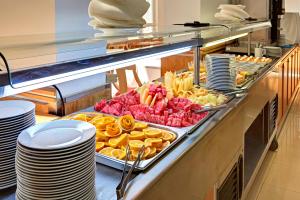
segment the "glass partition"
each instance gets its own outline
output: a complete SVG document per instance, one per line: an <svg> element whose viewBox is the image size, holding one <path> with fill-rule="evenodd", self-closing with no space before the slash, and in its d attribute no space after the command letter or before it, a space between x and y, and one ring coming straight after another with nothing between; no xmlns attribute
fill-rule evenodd
<svg viewBox="0 0 300 200"><path fill-rule="evenodd" d="M244 36L253 31L270 27L269 21L259 21L257 22L250 22L227 24L217 24L209 27L195 28L180 26L148 27L141 29L133 29L127 30L122 29L104 33L97 31L90 33L83 32L32 35L9 37L0 37L0 50L8 62L10 72L9 76L3 64L0 60L0 86L5 87L13 84L13 89L18 89L34 85L41 84L47 86L96 74L106 72L119 68L126 67L137 61L150 58L159 58L176 54L188 51L195 47L204 46L216 42L231 40ZM18 91L14 91L10 93L15 93Z"/></svg>

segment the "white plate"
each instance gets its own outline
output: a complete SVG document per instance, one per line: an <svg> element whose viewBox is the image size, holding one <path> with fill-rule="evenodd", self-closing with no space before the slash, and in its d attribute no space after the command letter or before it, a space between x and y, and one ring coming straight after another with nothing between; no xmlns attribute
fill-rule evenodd
<svg viewBox="0 0 300 200"><path fill-rule="evenodd" d="M33 115L29 115L31 116L27 116L21 119L11 121L3 123L0 123L0 128L12 127L17 126L21 124L27 123L29 121L35 120L35 116Z"/></svg>
<svg viewBox="0 0 300 200"><path fill-rule="evenodd" d="M9 165L13 167L14 167L15 161L16 160L12 157L13 158L10 158L4 161L0 161L0 167L1 165L0 170L1 171L2 167L4 166L8 166ZM1 172L0 171L0 175L2 173L4 172Z"/></svg>
<svg viewBox="0 0 300 200"><path fill-rule="evenodd" d="M13 100L9 101L0 101L0 111L1 109L0 115L0 119L6 119L14 117L25 114L35 109L35 104L32 103L27 101L17 100Z"/></svg>
<svg viewBox="0 0 300 200"><path fill-rule="evenodd" d="M16 158L16 160L17 170L21 170L19 171L22 172L30 174L34 174L36 173L40 175L47 176L55 176L56 174L60 175L61 174L68 173L65 171L70 170L71 170L82 167L83 166L88 167L90 163L88 161L93 162L93 160L92 156L90 156L85 159L77 162L63 165L58 166L57 168L53 168L49 167L48 169L45 169L37 167L31 166L29 162L29 164L24 162L18 158Z"/></svg>
<svg viewBox="0 0 300 200"><path fill-rule="evenodd" d="M94 168L93 164L94 165L95 165L94 161L82 161L81 163L75 164L72 166L70 166L63 168L55 170L40 170L36 169L34 170L27 167L29 165L21 165L18 160L17 162L16 160L16 173L21 176L24 177L33 177L31 178L46 180L55 178L59 179L65 177L65 178L70 176L74 174L74 171L78 173L85 170L90 168Z"/></svg>
<svg viewBox="0 0 300 200"><path fill-rule="evenodd" d="M85 142L91 138L95 136L96 128L92 125L88 123L74 120L59 120L41 124L29 128L25 130L20 134L18 138L18 142L22 145L29 148L35 149L48 150L52 150L68 148Z"/></svg>
<svg viewBox="0 0 300 200"><path fill-rule="evenodd" d="M7 160L15 158L15 152L11 152L10 154L6 154L1 156L0 161L1 162L3 162ZM1 166L0 169L1 171Z"/></svg>
<svg viewBox="0 0 300 200"><path fill-rule="evenodd" d="M79 159L82 160L86 159L84 158L92 154L95 154L95 150L94 149L88 150L88 149L86 150L81 152L79 150L75 156L72 152L68 157L64 158L55 158L55 161L52 157L52 160L50 159L47 160L43 159L36 158L32 156L29 156L25 154L23 154L19 151L17 151L17 153L18 159L22 160L24 162L31 164L31 166L38 166L42 169L44 167L49 168L52 166L62 165L64 164L73 162Z"/></svg>
<svg viewBox="0 0 300 200"><path fill-rule="evenodd" d="M67 175L60 177L55 176L50 178L43 178L36 176L31 176L20 173L18 174L18 178L22 178L26 183L34 185L38 184L38 186L48 186L62 184L67 183L71 181L84 175L92 173L96 168L95 166L91 166L87 168L85 169L87 170L80 170L82 171L76 170L70 172L69 171Z"/></svg>
<svg viewBox="0 0 300 200"><path fill-rule="evenodd" d="M73 185L78 185L84 183L85 183L89 180L93 179L94 175L95 177L95 172L92 171L96 169L90 169L89 171L81 174L77 177L74 177L74 179L65 178L65 180L69 179L69 182L53 182L52 185L42 185L38 182L37 182L33 184L20 177L18 177L18 181L22 182L22 185L27 185L25 186L33 192L37 192L42 190L46 193L51 193L54 191L59 191L57 190L63 191L67 189L65 188L72 188L75 186ZM46 188L47 190L46 192L45 190Z"/></svg>
<svg viewBox="0 0 300 200"><path fill-rule="evenodd" d="M60 173L54 174L50 176L40 176L36 173L32 174L28 173L25 173L17 168L16 170L17 176L22 178L29 182L33 183L33 184L38 182L42 185L46 185L50 183L50 182L63 181L67 181L67 179L71 178L78 175L79 174L86 171L87 170L95 170L96 167L92 165L95 165L95 163L91 161L88 165L88 163L82 166L72 170L69 170L63 173Z"/></svg>
<svg viewBox="0 0 300 200"><path fill-rule="evenodd" d="M36 199L40 199L55 200L59 199L70 200L75 198L83 194L87 194L87 193L89 190L94 192L95 194L95 190L93 190L95 186L95 183L93 179L90 179L89 182L84 183L84 182L77 186L75 184L74 187L70 189L67 189L59 193L55 194L41 194L35 193L28 191L24 190L24 187L23 189L21 184L20 183L20 187L17 188L17 193L21 193L18 195L26 197L24 198L26 199L30 199L31 196L35 198ZM84 199L86 198L81 198Z"/></svg>
<svg viewBox="0 0 300 200"><path fill-rule="evenodd" d="M46 159L49 157L52 159L52 157L56 157L56 158L60 157L65 158L62 156L67 156L73 153L75 153L79 151L79 150L83 150L90 147L90 146L95 145L95 138L92 138L81 144L76 145L72 147L66 149L56 150L36 150L27 148L23 146L19 143L17 143L17 149L22 152L28 155L31 155L36 157L42 157ZM38 158L40 159L42 158Z"/></svg>
<svg viewBox="0 0 300 200"><path fill-rule="evenodd" d="M3 175L1 176L0 185L3 185L7 183L5 182L9 182L9 181L16 178L16 173L14 171L10 171L6 176Z"/></svg>
<svg viewBox="0 0 300 200"><path fill-rule="evenodd" d="M4 130L1 132L1 136L2 135L17 133L18 134L24 130L30 127L31 126L35 125L35 121L32 121L27 124L23 126L18 127Z"/></svg>
<svg viewBox="0 0 300 200"><path fill-rule="evenodd" d="M35 121L35 114L30 114L32 115L27 115L23 117L17 118L12 120L6 121L4 122L0 121L0 127L2 127L14 125L21 123L25 121L28 121L30 119L34 119Z"/></svg>
<svg viewBox="0 0 300 200"><path fill-rule="evenodd" d="M15 129L19 127L24 126L27 124L32 123L30 122L35 121L35 118L34 117L30 117L28 118L27 118L21 121L15 122L11 122L10 124L0 125L0 129L4 131L8 131L7 129L13 128Z"/></svg>
<svg viewBox="0 0 300 200"><path fill-rule="evenodd" d="M16 143L17 142L10 142L5 145L3 145L0 147L0 151L8 149L10 149L14 151L15 151Z"/></svg>
<svg viewBox="0 0 300 200"><path fill-rule="evenodd" d="M16 185L17 181L16 183L16 180L12 180L8 182L7 181L4 185L0 185L0 190L6 189Z"/></svg>
<svg viewBox="0 0 300 200"><path fill-rule="evenodd" d="M75 197L92 188L95 186L95 179L94 177L90 177L90 178L77 184L74 184L69 187L64 188L60 190L56 190L49 191L47 187L44 188L46 189L41 190L31 189L33 188L27 186L20 181L18 179L18 188L20 191L28 196L40 197L42 199L47 199L50 197L58 199L65 199L71 197Z"/></svg>
<svg viewBox="0 0 300 200"><path fill-rule="evenodd" d="M94 176L95 178L95 168L92 168L87 171L82 170L83 173L77 173L81 175L76 177L72 177L65 176L65 181L69 180L68 185L65 185L63 184L67 182L56 182L56 180L53 181L52 184L46 185L47 184L47 180L46 180L42 182L33 180L31 182L26 176L25 178L19 175L18 174L17 179L21 181L23 185L26 185L26 187L29 187L33 189L38 189L47 188L47 191L61 189L59 190L63 190L66 188L63 186L67 186L71 187L75 185L74 183L78 183L85 182L85 180L89 179L93 179ZM75 178L75 180L72 185L71 179L72 181L73 179L73 178ZM59 179L62 180L64 179ZM77 181L76 179L77 177Z"/></svg>

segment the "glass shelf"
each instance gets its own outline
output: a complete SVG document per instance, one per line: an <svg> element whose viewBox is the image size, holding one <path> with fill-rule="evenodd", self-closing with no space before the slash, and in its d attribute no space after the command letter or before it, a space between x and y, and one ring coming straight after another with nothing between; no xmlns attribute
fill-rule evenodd
<svg viewBox="0 0 300 200"><path fill-rule="evenodd" d="M1 52L7 59L11 73L11 81L1 60L0 62L0 97L9 94L17 93L17 90L5 93L1 93L1 89L6 88L10 86L10 81L14 84L20 84L14 88L22 87L22 92L31 88L23 89L25 87L39 84L39 87L44 87L53 84L72 80L115 69L115 66L124 67L137 60L152 57L162 57L190 50L195 47L202 46L212 41L237 36L258 30L268 28L272 25L266 19L254 22L231 23L214 25L209 27L195 28L180 26L148 27L142 29L130 30L129 34L118 36L112 36L104 35L97 31L86 33L73 33L32 35L9 37L0 37L0 48ZM50 81L56 80L56 82Z"/></svg>
<svg viewBox="0 0 300 200"><path fill-rule="evenodd" d="M137 40L161 38L161 43L157 44L157 46L186 41L196 37L201 37L205 43L214 40L219 37L226 37L243 32L251 32L255 28L263 28L267 27L269 22L265 21L260 21L256 22L230 23L219 26L196 28L192 28L180 26L147 27L142 29L138 29L124 36L107 36L103 35L98 31L86 33L74 33L54 34L32 35L9 37L0 37L0 49L8 61L12 71L20 70L43 65L67 62L105 56L114 55L118 53L124 53L128 51L136 51L143 48L137 48L127 50L123 49L113 50L107 49L107 45L113 43L125 43L129 41ZM151 45L145 48L154 47Z"/></svg>

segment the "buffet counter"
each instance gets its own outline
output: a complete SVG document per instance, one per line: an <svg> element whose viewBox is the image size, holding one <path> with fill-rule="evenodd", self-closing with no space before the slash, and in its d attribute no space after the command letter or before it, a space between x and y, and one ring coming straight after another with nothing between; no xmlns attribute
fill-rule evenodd
<svg viewBox="0 0 300 200"><path fill-rule="evenodd" d="M295 47L281 58L269 64L253 77L253 80L240 89L242 91L227 103L228 107L215 113L198 127L187 135L169 151L164 154L148 168L143 171L135 173L126 191L124 199L201 199L205 200L222 199L231 196L245 197L266 154L276 137L278 125L283 121L284 111L286 114L288 104L283 104L286 108L282 110L282 98L286 89L281 83L287 80L282 80L283 74L292 77L294 90L300 78L300 54L299 48ZM5 72L0 72L0 77L5 77L0 83L0 96L3 97L15 94L39 87L39 82L43 81L43 87L79 78L85 77L115 69L115 63L120 64L119 68L124 67L136 60L148 58L152 56L157 57L175 55L196 48L195 65L195 74L200 71L199 60L199 50L202 44L207 44L213 41L225 42L223 36L217 35L211 37L210 31L216 30L201 30L201 36L196 39L189 38L198 31L182 30L174 35L186 34L183 39L167 40L169 33L163 34L166 44L113 54L94 55L81 61L75 60L60 61L55 64L37 68L35 67L24 70L12 70L11 75L19 75L24 79L19 79L21 87L13 88L13 78ZM96 182L97 200L117 199L116 188L121 179L122 171L100 164L96 164ZM228 34L230 40L237 39L233 36L244 37L248 32L257 29L248 24L249 30L238 27ZM0 199L15 199L15 187L0 192ZM286 66L290 66L289 54L293 56L292 60L297 61L297 67L293 67L293 71L285 74ZM29 84L27 79L32 72L36 82ZM71 71L65 71L67 66L72 66ZM289 94L294 92L288 84ZM58 78L54 80L44 80L43 78ZM51 119L46 117L40 121ZM48 74L41 73L44 69ZM263 28L269 25L263 23ZM91 108L84 111L94 111ZM291 95L287 102L291 102ZM281 115L277 120L277 113ZM57 68L62 71L53 70Z"/></svg>
<svg viewBox="0 0 300 200"><path fill-rule="evenodd" d="M227 175L238 161L240 157L244 157L244 134L267 103L274 99L278 90L278 84L277 61L274 61L268 68L264 70L248 85L245 93L238 96L228 103L229 107L216 113L191 134L184 139L147 170L136 174L130 183L124 199L209 199L216 194L217 189L221 186ZM116 189L121 177L121 171L97 163L96 182L97 199L116 199ZM14 192L15 188L0 193L1 199L14 199ZM276 132L273 132L266 146L267 150ZM241 186L246 188L246 185Z"/></svg>

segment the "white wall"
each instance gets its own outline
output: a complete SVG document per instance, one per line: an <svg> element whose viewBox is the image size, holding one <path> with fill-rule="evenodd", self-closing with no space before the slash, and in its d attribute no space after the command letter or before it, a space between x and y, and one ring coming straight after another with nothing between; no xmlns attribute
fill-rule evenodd
<svg viewBox="0 0 300 200"><path fill-rule="evenodd" d="M300 12L300 0L285 0L285 6L286 12Z"/></svg>
<svg viewBox="0 0 300 200"><path fill-rule="evenodd" d="M176 23L180 23L197 21L208 22L214 22L214 15L217 11L217 8L219 4L229 3L229 0L156 0L158 5L157 16L157 20L159 25L170 25Z"/></svg>
<svg viewBox="0 0 300 200"><path fill-rule="evenodd" d="M198 20L199 22L200 18L200 0L157 0L158 11L157 16L157 21L159 25L170 25L176 23L182 23L190 21Z"/></svg>
<svg viewBox="0 0 300 200"><path fill-rule="evenodd" d="M77 53L75 53L74 49L79 48L74 45L70 45L66 48L44 45L43 47L27 49L23 52L21 48L10 48L9 50L5 49L5 45L13 45L30 44L42 42L46 40L48 42L57 39L59 36L55 33L72 32L88 32L93 30L88 24L89 19L88 12L88 5L91 0L0 0L0 23L1 27L0 34L0 49L9 60L9 64L15 68L15 69L38 65L46 63L51 63L59 61L63 61L72 58L81 58L85 56L85 53L89 55L93 52L98 55L101 51L105 51L106 44L103 42L96 43L94 48L99 48L98 52L93 50ZM73 52L68 54L60 53L65 51ZM19 36L22 35L22 37L10 37L13 36ZM26 39L24 39L23 35L27 35ZM72 37L79 36L73 34ZM83 44L79 47L83 48ZM19 59L11 59L17 57ZM8 38L4 36L10 36Z"/></svg>
<svg viewBox="0 0 300 200"><path fill-rule="evenodd" d="M7 36L29 34L40 34L45 33L54 32L55 28L55 0L0 0L0 21L1 27L0 36Z"/></svg>
<svg viewBox="0 0 300 200"><path fill-rule="evenodd" d="M231 2L228 0L201 0L201 2L200 17L201 21L206 22L212 22L216 21L216 20L214 16L217 11L218 13L218 9L217 9L220 4L227 4Z"/></svg>

